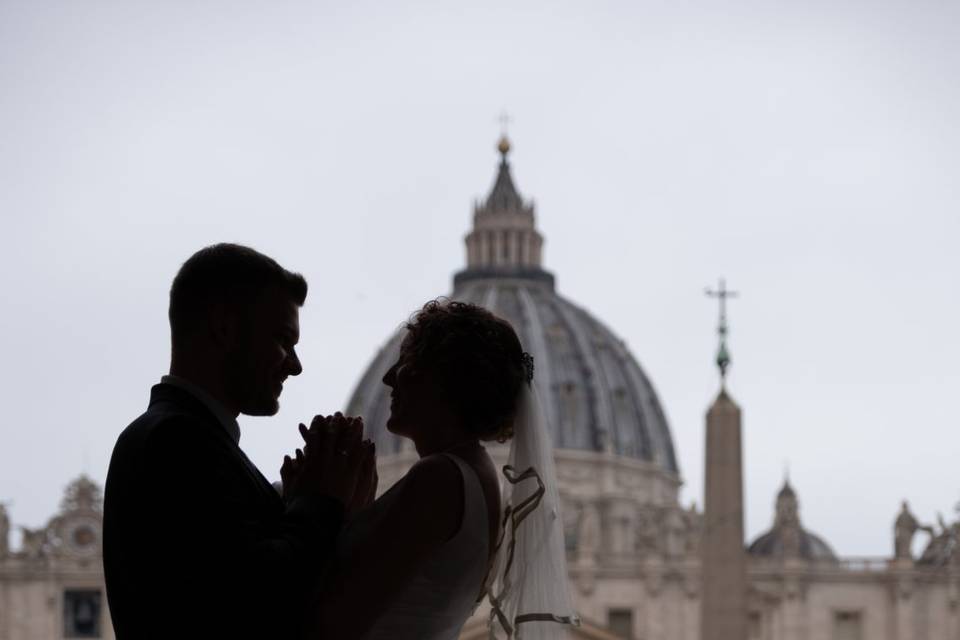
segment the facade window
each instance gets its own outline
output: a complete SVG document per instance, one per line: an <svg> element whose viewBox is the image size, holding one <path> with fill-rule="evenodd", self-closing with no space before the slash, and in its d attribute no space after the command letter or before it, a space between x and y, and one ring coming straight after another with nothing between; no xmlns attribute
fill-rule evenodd
<svg viewBox="0 0 960 640"><path fill-rule="evenodd" d="M833 640L863 640L862 629L862 617L860 612L848 611L834 611Z"/></svg>
<svg viewBox="0 0 960 640"><path fill-rule="evenodd" d="M619 637L628 640L634 639L633 632L633 611L630 609L623 609L616 608L608 610L608 629Z"/></svg>
<svg viewBox="0 0 960 640"><path fill-rule="evenodd" d="M64 624L64 637L69 638L101 638L101 622L102 596L100 590L65 590L63 602L64 606L63 616Z"/></svg>
<svg viewBox="0 0 960 640"><path fill-rule="evenodd" d="M749 613L748 620L748 636L749 640L763 640L762 614L758 611L753 611Z"/></svg>

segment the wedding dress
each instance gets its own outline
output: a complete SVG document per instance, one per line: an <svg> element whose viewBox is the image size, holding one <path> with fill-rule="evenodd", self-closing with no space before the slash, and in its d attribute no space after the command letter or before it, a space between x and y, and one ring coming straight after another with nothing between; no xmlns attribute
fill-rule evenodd
<svg viewBox="0 0 960 640"><path fill-rule="evenodd" d="M488 565L489 543L487 504L477 473L467 463L449 452L442 453L456 464L463 479L464 513L459 530L425 562L419 571L360 640L456 640L465 622L475 610L480 593L490 606L487 637L498 640L560 640L568 637L568 627L580 625L568 587L560 503L552 447L542 410L535 391L528 385L523 392L502 485L502 519L496 541L494 562ZM341 534L337 553L342 566L349 567L351 556L373 535L396 499L406 476L368 507L360 512Z"/></svg>
<svg viewBox="0 0 960 640"><path fill-rule="evenodd" d="M456 464L461 473L464 496L463 518L459 530L430 557L414 577L394 599L366 634L362 636L362 640L456 640L464 624L474 610L488 566L489 535L487 506L480 480L471 466L453 454L441 453ZM342 533L338 547L338 555L345 566L350 566L350 556L377 528L399 493L397 489L405 481L406 476L367 508L358 513Z"/></svg>

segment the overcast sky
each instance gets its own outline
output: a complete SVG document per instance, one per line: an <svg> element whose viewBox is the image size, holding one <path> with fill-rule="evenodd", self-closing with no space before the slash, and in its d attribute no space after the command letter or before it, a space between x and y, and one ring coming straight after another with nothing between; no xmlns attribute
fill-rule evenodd
<svg viewBox="0 0 960 640"><path fill-rule="evenodd" d="M14 523L39 527L54 513L66 483L83 471L102 483L114 439L145 408L150 387L168 368L167 291L178 265L199 247L221 240L250 244L307 276L312 290L301 316L304 374L286 385L281 413L273 418L241 418L243 448L271 479L298 439L296 422L341 408L377 347L423 301L450 291L452 273L462 267L472 201L487 194L495 174L499 111L510 112L514 176L523 196L535 199L547 267L557 274L559 292L591 311L625 339L657 388L673 432L685 485L681 499L702 504L703 413L719 387L714 367L716 304L702 293L722 275L742 296L730 305L731 391L744 410L747 529L751 538L771 525L773 501L788 465L806 526L822 535L843 555L887 555L892 549L892 522L904 498L923 521L951 515L960 495L960 254L960 38L960 4L945 2L540 2L432 3L306 2L0 2L0 289L0 500L8 500Z"/></svg>

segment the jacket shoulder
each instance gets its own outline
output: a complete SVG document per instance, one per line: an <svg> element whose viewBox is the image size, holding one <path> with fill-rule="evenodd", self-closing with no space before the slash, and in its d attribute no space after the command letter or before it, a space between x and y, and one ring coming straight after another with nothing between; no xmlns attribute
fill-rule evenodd
<svg viewBox="0 0 960 640"><path fill-rule="evenodd" d="M131 473L138 475L142 470L141 465L153 459L167 458L172 452L182 462L193 455L201 456L222 447L216 438L216 430L207 425L203 417L184 409L165 403L158 403L151 406L124 429L118 437L112 453L110 467L123 475Z"/></svg>
<svg viewBox="0 0 960 640"><path fill-rule="evenodd" d="M159 434L165 435L180 432L187 433L196 431L195 427L199 426L203 422L201 418L185 410L165 404L157 404L149 407L146 411L131 422L121 433L118 439L117 445L126 442L140 442L155 438Z"/></svg>

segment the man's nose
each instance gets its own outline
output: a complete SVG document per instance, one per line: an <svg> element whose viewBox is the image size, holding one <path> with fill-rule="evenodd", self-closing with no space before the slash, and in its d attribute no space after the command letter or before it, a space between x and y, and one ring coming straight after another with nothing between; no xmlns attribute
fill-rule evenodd
<svg viewBox="0 0 960 640"><path fill-rule="evenodd" d="M303 368L298 356L296 352L292 352L288 361L289 371L289 375L296 376L302 373Z"/></svg>

